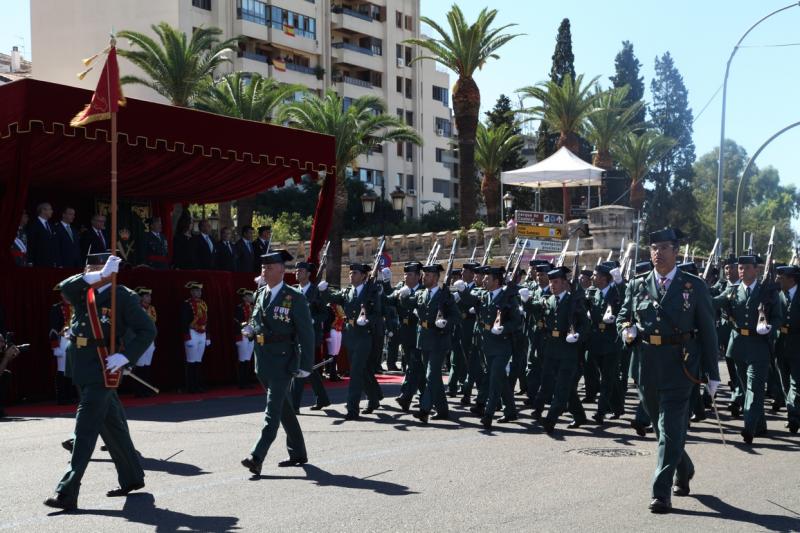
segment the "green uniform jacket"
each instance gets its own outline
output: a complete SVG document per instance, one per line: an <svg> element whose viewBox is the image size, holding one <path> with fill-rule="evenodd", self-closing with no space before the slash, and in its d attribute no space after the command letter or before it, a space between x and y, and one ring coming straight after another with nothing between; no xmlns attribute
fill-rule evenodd
<svg viewBox="0 0 800 533"><path fill-rule="evenodd" d="M722 311L726 313L732 328L726 356L742 362L750 362L770 357L770 344L776 337L782 320L781 306L777 303L769 306L767 321L772 327L772 331L767 335L759 335L756 331L759 315L758 308L765 295L764 288L760 282L756 282L748 299L746 292L746 286L742 283L735 284L728 287L726 291L713 299L715 305Z"/></svg>
<svg viewBox="0 0 800 533"><path fill-rule="evenodd" d="M361 349L370 350L372 343L371 337L375 327L382 318L381 309L381 300L378 288L374 284L364 283L362 287L360 294L356 295L356 288L351 286L342 291L335 292L323 291L323 298L327 298L330 303L342 305L345 315L345 328L343 338L343 342L348 349ZM362 306L365 312L368 323L363 326L357 324L357 320L361 312Z"/></svg>
<svg viewBox="0 0 800 533"><path fill-rule="evenodd" d="M516 300L515 295L509 293L503 287L493 300L491 292L482 290L478 301L476 327L481 334L483 351L486 357L500 356L507 357L511 356L513 349L512 339L513 333L519 326L522 320ZM493 326L497 316L500 311L503 333L498 335L491 332Z"/></svg>
<svg viewBox="0 0 800 533"><path fill-rule="evenodd" d="M116 318L117 352L123 354L133 366L156 337L156 326L141 306L139 296L125 286L117 285ZM103 372L96 345L79 348L71 341L67 348L65 373L78 386L104 383ZM83 274L77 274L61 282L59 288L73 306L73 313L70 328L73 336L94 339L87 309L87 292L90 286L83 280ZM110 337L110 318L103 310L111 308L111 290L108 288L96 294L96 305L100 319L104 340Z"/></svg>
<svg viewBox="0 0 800 533"><path fill-rule="evenodd" d="M718 340L722 351L726 351L728 345L732 328L726 309L716 306L718 309L718 326L717 324ZM712 298L716 297L724 293L732 284L726 280L722 280L710 288L710 291Z"/></svg>
<svg viewBox="0 0 800 533"><path fill-rule="evenodd" d="M397 334L399 343L404 346L416 346L417 326L418 320L417 315L413 313L415 307L413 304L417 294L423 290L423 286L419 284L412 289L412 293L405 297L401 297L399 291L405 284L402 281L395 286L394 290L387 295L386 302L394 308L399 321L399 325Z"/></svg>
<svg viewBox="0 0 800 533"><path fill-rule="evenodd" d="M615 323L604 324L603 317L610 304L614 317L618 314L622 306L624 294L617 285L608 285L605 297L600 289L587 293L587 301L591 317L591 333L588 345L590 353L599 355L617 352L620 348L619 339Z"/></svg>
<svg viewBox="0 0 800 533"><path fill-rule="evenodd" d="M284 283L270 303L271 292L264 285L256 292L253 312L249 323L254 328L255 337L256 373L264 384L268 382L270 368L267 356L280 356L286 359L285 369L289 374L299 368L310 372L314 357L314 331L308 303L304 295L298 290Z"/></svg>
<svg viewBox="0 0 800 533"><path fill-rule="evenodd" d="M543 337L543 355L550 358L567 360L583 358L585 347L584 341L589 331L589 323L586 313L584 292L580 291L576 293L566 293L557 305L558 296L551 294L534 302L531 307L540 318L542 325L539 332ZM574 343L566 343L566 337L572 328L579 336L579 341Z"/></svg>
<svg viewBox="0 0 800 533"><path fill-rule="evenodd" d="M783 321L778 333L778 353L785 356L792 354L800 353L800 286L796 290L790 303L786 294L781 290L780 299Z"/></svg>
<svg viewBox="0 0 800 533"><path fill-rule="evenodd" d="M429 289L425 289L416 293L414 301L418 317L417 348L424 351L433 351L448 352L452 349L451 335L459 315L456 305L449 290L440 287L428 302ZM444 328L436 327L435 322L440 311L447 324Z"/></svg>
<svg viewBox="0 0 800 533"><path fill-rule="evenodd" d="M678 270L665 295L661 297L656 286L656 274L652 272L629 283L624 303L617 317L616 325L619 335L629 324L637 327L638 357L632 358L631 375L640 387L654 387L662 390L689 387L694 385L685 372L697 379L707 374L710 379L720 381L717 359L717 337L712 304L707 284L699 277ZM642 340L651 335L666 337L686 333L692 335L683 345L667 344L656 345Z"/></svg>
<svg viewBox="0 0 800 533"><path fill-rule="evenodd" d="M315 345L321 345L324 339L323 325L328 316L327 306L321 297L320 291L315 283L311 283L304 295L309 307L310 314L313 321L314 339ZM302 293L302 290L298 285L297 290Z"/></svg>

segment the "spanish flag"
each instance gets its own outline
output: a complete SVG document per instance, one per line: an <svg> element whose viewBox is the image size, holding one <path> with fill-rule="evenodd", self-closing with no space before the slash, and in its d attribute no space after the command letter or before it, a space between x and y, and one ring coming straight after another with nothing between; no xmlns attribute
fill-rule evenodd
<svg viewBox="0 0 800 533"><path fill-rule="evenodd" d="M285 62L281 59L277 58L273 58L275 59L272 59L272 64L275 69L279 71L286 71L286 66Z"/></svg>
<svg viewBox="0 0 800 533"><path fill-rule="evenodd" d="M283 29L284 33L288 35L293 36L295 35L295 27L288 24L283 24Z"/></svg>
<svg viewBox="0 0 800 533"><path fill-rule="evenodd" d="M82 126L96 121L110 119L112 112L117 112L120 106L125 106L125 98L122 92L115 46L112 44L107 50L107 59L103 68L95 91L89 104L71 120L70 126L75 127ZM84 64L89 65L98 55L84 60ZM81 80L92 67L78 75Z"/></svg>

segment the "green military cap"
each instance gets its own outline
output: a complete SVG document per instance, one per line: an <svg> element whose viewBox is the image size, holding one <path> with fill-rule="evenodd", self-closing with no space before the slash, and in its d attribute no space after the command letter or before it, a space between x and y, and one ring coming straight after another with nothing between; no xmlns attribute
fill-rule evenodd
<svg viewBox="0 0 800 533"><path fill-rule="evenodd" d="M736 265L737 263L737 257L733 254L729 254L729 256L723 261L723 265L725 266L732 265Z"/></svg>
<svg viewBox="0 0 800 533"><path fill-rule="evenodd" d="M454 268L451 270L451 274L454 275L462 275L462 269L460 268Z"/></svg>
<svg viewBox="0 0 800 533"><path fill-rule="evenodd" d="M462 264L462 269L470 270L477 273L477 269L480 268L480 264L476 262L466 262Z"/></svg>
<svg viewBox="0 0 800 533"><path fill-rule="evenodd" d="M239 288L236 292L237 294L241 296L252 295L254 294L254 291L246 288Z"/></svg>
<svg viewBox="0 0 800 533"><path fill-rule="evenodd" d="M607 266L609 271L615 268L621 267L619 261L615 260L610 260L612 261L605 261L601 262L601 265L603 265Z"/></svg>
<svg viewBox="0 0 800 533"><path fill-rule="evenodd" d="M101 253L92 253L87 255L86 260L86 266L100 266L105 265L108 259L112 254L108 252L103 252Z"/></svg>
<svg viewBox="0 0 800 533"><path fill-rule="evenodd" d="M780 266L776 267L777 274L785 276L800 277L800 267L793 265L786 266Z"/></svg>
<svg viewBox="0 0 800 533"><path fill-rule="evenodd" d="M405 273L419 273L422 268L422 264L417 261L409 261L404 264L403 271Z"/></svg>
<svg viewBox="0 0 800 533"><path fill-rule="evenodd" d="M668 227L662 229L649 234L650 240L650 244L661 242L676 242L685 237L683 233L680 229Z"/></svg>
<svg viewBox="0 0 800 533"><path fill-rule="evenodd" d="M594 271L586 269L582 269L581 271L580 269L580 274L587 277L591 277Z"/></svg>
<svg viewBox="0 0 800 533"><path fill-rule="evenodd" d="M141 296L145 294L152 294L152 289L142 286L138 287L137 286L134 290L137 294Z"/></svg>
<svg viewBox="0 0 800 533"><path fill-rule="evenodd" d="M677 265L677 268L685 272L695 275L699 275L699 271L696 264L690 261L691 262L680 263L682 264Z"/></svg>
<svg viewBox="0 0 800 533"><path fill-rule="evenodd" d="M572 271L568 267L562 266L553 269L548 272L548 279L566 279L568 274Z"/></svg>
<svg viewBox="0 0 800 533"><path fill-rule="evenodd" d="M736 262L740 265L755 265L759 264L759 257L752 255L748 255L744 256L740 256Z"/></svg>
<svg viewBox="0 0 800 533"><path fill-rule="evenodd" d="M316 264L306 261L299 261L296 265L297 270L298 269L303 269L309 271L307 272L312 272L316 268Z"/></svg>
<svg viewBox="0 0 800 533"><path fill-rule="evenodd" d="M505 268L502 266L493 267L492 266L488 266L484 267L484 274L489 274L497 276L503 276L505 273Z"/></svg>
<svg viewBox="0 0 800 533"><path fill-rule="evenodd" d="M637 275L646 274L653 270L653 266L652 261L648 260L647 261L643 261L636 264L635 269L635 274Z"/></svg>
<svg viewBox="0 0 800 533"><path fill-rule="evenodd" d="M435 263L437 264L427 265L423 266L422 269L423 272L434 273L438 273L443 271L444 269L441 264Z"/></svg>
<svg viewBox="0 0 800 533"><path fill-rule="evenodd" d="M553 264L549 262L545 261L545 262L537 265L536 267L536 271L542 273L547 273L555 268Z"/></svg>
<svg viewBox="0 0 800 533"><path fill-rule="evenodd" d="M189 281L185 286L185 288L190 289L201 289L203 288L203 284L195 281Z"/></svg>
<svg viewBox="0 0 800 533"><path fill-rule="evenodd" d="M370 269L370 266L362 263L351 263L349 266L350 271L357 271L365 274L369 273Z"/></svg>
<svg viewBox="0 0 800 533"><path fill-rule="evenodd" d="M606 276L610 276L610 271L611 271L613 267L609 267L609 265L605 263L601 263L595 267L594 272L606 275Z"/></svg>
<svg viewBox="0 0 800 533"><path fill-rule="evenodd" d="M293 260L293 256L285 249L275 249L261 256L261 265L284 263Z"/></svg>

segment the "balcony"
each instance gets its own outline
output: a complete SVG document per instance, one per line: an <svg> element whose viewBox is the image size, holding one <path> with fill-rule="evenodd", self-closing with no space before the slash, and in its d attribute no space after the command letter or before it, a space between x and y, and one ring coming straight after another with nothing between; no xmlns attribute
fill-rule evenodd
<svg viewBox="0 0 800 533"><path fill-rule="evenodd" d="M341 42L336 42L331 45L333 49L342 49L351 50L363 54L371 56L375 55L372 49L363 47L349 43Z"/></svg>
<svg viewBox="0 0 800 533"><path fill-rule="evenodd" d="M293 63L286 63L286 69L289 70L305 74L316 75L315 68L301 65Z"/></svg>
<svg viewBox="0 0 800 533"><path fill-rule="evenodd" d="M357 33L376 37L380 37L382 30L382 22L374 19L368 15L357 11L339 6L334 6L332 9L331 19L332 29L342 31L349 33Z"/></svg>
<svg viewBox="0 0 800 533"><path fill-rule="evenodd" d="M373 19L368 15L343 6L334 6L331 11L336 14L344 14L367 21L368 22L372 22Z"/></svg>
<svg viewBox="0 0 800 533"><path fill-rule="evenodd" d="M383 71L382 57L372 49L348 43L337 42L331 44L332 50L332 58L337 62L379 72Z"/></svg>
<svg viewBox="0 0 800 533"><path fill-rule="evenodd" d="M358 79L347 76L338 76L333 79L337 83L345 83L369 89L371 89L375 87L368 81Z"/></svg>

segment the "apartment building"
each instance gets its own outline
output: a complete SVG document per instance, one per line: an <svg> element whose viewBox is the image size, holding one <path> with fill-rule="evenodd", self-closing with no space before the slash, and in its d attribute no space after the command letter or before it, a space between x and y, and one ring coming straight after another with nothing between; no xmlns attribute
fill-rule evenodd
<svg viewBox="0 0 800 533"><path fill-rule="evenodd" d="M456 207L459 190L453 147L449 76L430 61L411 62L420 51L402 43L406 39L420 37L420 0L148 0L73 0L31 0L32 44L37 64L35 78L92 89L95 82L91 75L81 82L75 75L81 68L80 60L103 48L111 30L126 29L153 34L149 26L164 21L188 33L199 26L215 26L223 29L223 37L244 36L234 59L223 71L250 71L274 78L280 82L301 84L318 93L332 87L344 98L346 105L362 95L379 96L386 104L388 113L396 114L419 131L425 141L421 148L394 142L358 159L348 172L387 197L398 185L407 193L406 216L416 217L440 205L444 208ZM129 97L165 102L164 98L144 86L127 86L125 90ZM137 68L123 60L120 67L123 73L135 72ZM117 46L128 47L124 41Z"/></svg>

